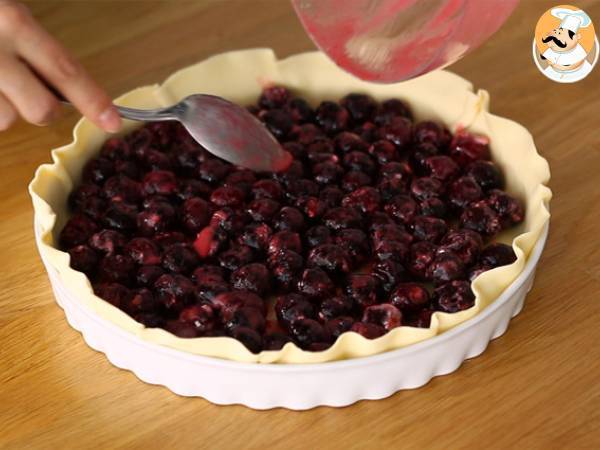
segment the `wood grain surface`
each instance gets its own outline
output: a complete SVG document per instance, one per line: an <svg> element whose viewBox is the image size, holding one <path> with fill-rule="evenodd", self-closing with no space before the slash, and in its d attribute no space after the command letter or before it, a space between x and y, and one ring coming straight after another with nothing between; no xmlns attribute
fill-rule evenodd
<svg viewBox="0 0 600 450"><path fill-rule="evenodd" d="M114 368L102 354L92 351L66 322L62 311L55 303L33 240L31 204L26 189L37 165L49 161L49 150L68 142L78 115L70 110L51 127L39 128L20 123L0 137L0 449L77 448L442 448L600 448L600 246L600 182L600 66L583 82L561 86L542 77L531 60L531 45L535 23L543 11L559 2L523 0L514 15L491 40L450 69L490 91L492 112L524 124L534 135L539 151L550 162L554 195L550 237L525 307L504 336L492 342L484 355L467 362L452 375L437 378L421 389L401 392L385 400L361 402L343 409L319 408L304 413L278 409L259 413L241 406L217 407L201 399L180 398L163 388L144 384L131 373ZM216 53L239 48L272 47L280 57L313 49L287 1L97 1L27 1L38 19L81 59L94 76L115 96L135 87L163 80L170 72ZM600 1L572 1L587 11L600 27Z"/></svg>

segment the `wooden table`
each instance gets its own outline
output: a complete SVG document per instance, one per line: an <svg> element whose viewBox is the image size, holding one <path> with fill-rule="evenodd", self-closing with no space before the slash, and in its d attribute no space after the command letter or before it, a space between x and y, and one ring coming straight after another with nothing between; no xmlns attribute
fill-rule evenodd
<svg viewBox="0 0 600 450"><path fill-rule="evenodd" d="M401 392L383 401L365 401L343 409L319 408L306 412L275 410L260 413L240 406L217 407L201 399L180 398L164 388L144 384L129 372L116 369L100 354L87 347L79 334L67 325L62 311L56 305L33 241L31 204L25 189L39 163L49 162L49 150L68 142L78 114L70 112L48 129L21 124L0 135L0 443L1 448L236 448L307 448L330 447L361 448L600 448L600 325L600 248L600 187L597 174L600 167L600 67L584 81L571 85L558 85L539 74L531 59L531 43L534 25L543 11L559 2L525 0L503 29L479 49L451 69L491 92L491 110L524 124L534 135L540 152L551 162L553 195L551 234L524 311L513 320L507 334L491 343L485 354L464 364L455 374L435 379L419 390ZM159 82L176 69L222 51L269 45L281 56L313 49L287 2L239 0L205 1L87 1L28 1L35 15L84 62L114 96L143 84ZM600 29L600 1L572 2L587 10Z"/></svg>

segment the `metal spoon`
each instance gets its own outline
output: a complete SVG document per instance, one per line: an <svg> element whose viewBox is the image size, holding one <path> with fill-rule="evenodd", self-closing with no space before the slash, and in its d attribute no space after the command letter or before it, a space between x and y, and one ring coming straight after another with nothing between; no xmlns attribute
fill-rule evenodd
<svg viewBox="0 0 600 450"><path fill-rule="evenodd" d="M257 171L278 171L287 168L291 162L292 156L286 151L281 146L261 122L244 108L217 96L202 94L196 94L187 97L175 105L166 108L151 110L143 110L120 106L115 106L123 118L147 122L154 121L176 120L180 122L194 138L199 143L211 153L233 164L245 167Z"/></svg>
<svg viewBox="0 0 600 450"><path fill-rule="evenodd" d="M128 119L146 122L176 120L182 124L196 141L211 153L231 163L257 171L278 171L287 169L293 157L286 151L281 146L262 123L244 108L217 96L202 94L195 94L185 98L175 105L160 109L144 110L115 105L121 116ZM53 86L48 86L61 102L71 105Z"/></svg>

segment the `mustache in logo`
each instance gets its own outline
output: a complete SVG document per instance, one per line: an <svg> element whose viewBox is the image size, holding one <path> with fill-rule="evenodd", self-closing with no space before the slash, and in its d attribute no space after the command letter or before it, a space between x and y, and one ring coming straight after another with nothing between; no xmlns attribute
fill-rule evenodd
<svg viewBox="0 0 600 450"><path fill-rule="evenodd" d="M554 36L549 36L547 37L542 39L543 44L544 43L547 43L551 41L553 41L557 46L561 48L565 48L567 44L563 42L562 42L557 38Z"/></svg>

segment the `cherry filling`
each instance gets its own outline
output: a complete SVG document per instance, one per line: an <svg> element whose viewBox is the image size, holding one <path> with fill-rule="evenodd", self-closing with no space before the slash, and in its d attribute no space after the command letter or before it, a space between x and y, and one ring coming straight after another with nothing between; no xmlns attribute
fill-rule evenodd
<svg viewBox="0 0 600 450"><path fill-rule="evenodd" d="M452 136L446 128L432 121L415 122L407 104L394 98L380 103L368 95L351 93L337 102L325 101L313 106L280 85L266 88L251 110L290 153L294 159L283 172L256 173L216 158L195 142L179 124L168 122L149 124L125 137L107 139L98 156L84 165L81 184L68 197L73 213L58 237L60 247L69 253L71 267L88 275L96 294L148 327L161 327L182 338L231 336L253 352L281 349L289 341L310 352L328 349L342 333L351 331L373 340L400 326L429 327L433 312L453 313L472 307L475 299L469 282L485 271L515 262L516 256L510 245L490 242L496 234L525 220L522 203L502 190L505 181L501 170L491 159L488 139L462 131Z"/></svg>

